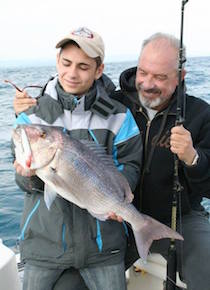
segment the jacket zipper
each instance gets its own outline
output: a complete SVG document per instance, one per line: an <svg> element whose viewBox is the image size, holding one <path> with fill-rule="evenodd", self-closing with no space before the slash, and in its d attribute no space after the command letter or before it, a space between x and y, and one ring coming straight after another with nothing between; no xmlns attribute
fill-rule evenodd
<svg viewBox="0 0 210 290"><path fill-rule="evenodd" d="M144 159L145 161L147 150L149 136L149 133L151 126L152 121L156 119L158 117L165 114L162 113L164 112L157 113L155 117L151 120L150 121L147 115L143 110L142 107L140 107L139 112L141 114L145 117L147 121L146 126L146 131L144 145L145 146L144 149L145 147L144 154ZM168 115L174 115L173 113L169 113Z"/></svg>
<svg viewBox="0 0 210 290"><path fill-rule="evenodd" d="M139 193L140 195L140 202L139 207L140 205L140 210L142 210L142 198L143 198L141 193L142 193L143 182L145 173L146 166L145 168L146 161L148 141L149 137L149 133L151 126L152 121L158 117L162 115L163 117L164 113L163 112L157 113L153 119L151 120L149 120L148 115L144 112L142 107L140 107L138 111L137 111L145 117L147 121L146 126L146 131L144 145L144 154L143 158L144 162L144 169L143 167L140 183ZM176 114L172 112L170 114L169 111L167 115L175 115L176 117Z"/></svg>
<svg viewBox="0 0 210 290"><path fill-rule="evenodd" d="M144 144L145 142L145 147L144 156L145 154L144 159L145 159L147 155L147 149L148 143L149 133L151 125L152 120L151 122L151 120L147 120L146 129L145 140Z"/></svg>
<svg viewBox="0 0 210 290"><path fill-rule="evenodd" d="M162 112L158 114L151 120L150 121L147 115L143 110L141 106L139 109L139 113L143 115L147 121L146 126L146 131L144 143L144 157L143 155L144 162L144 166L145 166L146 162L147 150L149 135L150 130L152 121L159 116L164 114ZM142 173L140 184L139 195L140 193L140 210L142 210L142 196L141 192L142 192L143 183L145 172L145 168L146 167L144 167Z"/></svg>
<svg viewBox="0 0 210 290"><path fill-rule="evenodd" d="M143 110L141 106L139 109L139 113L143 115L147 121L146 126L146 131L144 145L144 159L145 161L146 155L148 142L149 132L151 124L152 121L150 120L149 119L147 115Z"/></svg>

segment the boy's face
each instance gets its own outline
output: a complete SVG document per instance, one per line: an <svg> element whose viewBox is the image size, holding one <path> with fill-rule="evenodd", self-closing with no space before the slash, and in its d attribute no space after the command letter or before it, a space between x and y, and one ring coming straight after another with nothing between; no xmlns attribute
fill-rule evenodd
<svg viewBox="0 0 210 290"><path fill-rule="evenodd" d="M57 55L57 63L56 63L59 81L65 91L75 95L80 96L86 93L90 88L95 80L99 78L103 74L104 65L102 64L97 68L96 61L92 58L91 58L82 50L75 45L69 44L63 49L61 53Z"/></svg>

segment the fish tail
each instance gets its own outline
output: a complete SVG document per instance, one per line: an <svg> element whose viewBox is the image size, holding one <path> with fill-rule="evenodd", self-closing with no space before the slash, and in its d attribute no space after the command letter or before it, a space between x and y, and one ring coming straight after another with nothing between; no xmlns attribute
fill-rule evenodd
<svg viewBox="0 0 210 290"><path fill-rule="evenodd" d="M178 233L167 226L150 217L146 215L143 215L144 219L144 223L142 227L138 230L136 230L132 228L133 230L134 235L138 252L141 258L145 261L146 261L148 255L149 249L153 241L153 240L157 240L165 238L183 240L183 237Z"/></svg>

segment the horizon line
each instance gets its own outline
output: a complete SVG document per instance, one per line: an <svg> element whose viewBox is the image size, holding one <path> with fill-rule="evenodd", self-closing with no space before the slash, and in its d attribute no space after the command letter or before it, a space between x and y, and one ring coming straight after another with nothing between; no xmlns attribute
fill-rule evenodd
<svg viewBox="0 0 210 290"><path fill-rule="evenodd" d="M55 60L50 58L50 59L39 58L39 59L32 58L28 58L26 59L22 59L0 60L0 65L9 66L9 65L13 66L20 65L29 65L37 66L44 65L55 65ZM109 58L108 56L104 63L107 64L112 63L129 62L133 62L138 60L138 56L126 56L122 57L110 56ZM187 57L187 59L196 58L209 58L210 56L206 55L201 55L203 56L191 56Z"/></svg>

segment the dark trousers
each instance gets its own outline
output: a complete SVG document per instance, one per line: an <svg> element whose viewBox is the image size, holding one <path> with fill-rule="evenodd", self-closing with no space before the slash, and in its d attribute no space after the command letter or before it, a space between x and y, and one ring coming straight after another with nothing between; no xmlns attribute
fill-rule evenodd
<svg viewBox="0 0 210 290"><path fill-rule="evenodd" d="M178 270L181 274L180 277L187 285L187 290L196 290L200 289L205 290L210 290L210 269L209 265L210 257L210 223L209 218L206 212L196 211L192 211L191 213L186 215L182 217L182 234L184 238L184 242L176 241L177 257ZM150 252L159 253L167 259L170 240L168 239L161 239L163 240L154 241L150 249ZM127 266L131 266L134 261L138 256L137 251L135 246L132 246L132 241L127 253ZM179 225L178 230L179 232Z"/></svg>
<svg viewBox="0 0 210 290"><path fill-rule="evenodd" d="M200 289L205 290L210 290L210 270L209 266L210 256L210 223L208 218L205 212L196 211L192 211L190 214L186 215L182 218L182 233L184 238L183 247L183 256L181 257L181 242L177 242L177 251L178 267L181 272L181 276L186 284L188 290L196 290ZM156 252L161 254L167 258L167 250L169 246L169 240L163 240L154 242L151 251ZM182 268L179 267L182 265Z"/></svg>
<svg viewBox="0 0 210 290"><path fill-rule="evenodd" d="M183 245L183 259L181 258L180 251L181 247L180 242L177 242L177 250L178 266L180 271L180 266L182 263L182 273L183 279L187 286L187 290L196 290L200 289L205 290L210 290L210 269L209 265L210 257L210 223L208 218L204 212L196 211L192 211L190 214L186 215L182 218L182 228L184 240ZM66 270L60 278L53 290L86 290L88 289L82 279L78 271L73 272ZM132 235L128 245L125 262L127 269L139 258ZM150 250L152 252L159 253L167 259L169 244L169 239L162 239L164 240L154 241ZM70 281L74 281L72 285L74 286L70 288Z"/></svg>
<svg viewBox="0 0 210 290"><path fill-rule="evenodd" d="M92 267L83 268L78 271L74 270L73 268L69 269L63 273L63 270L59 269L54 269L44 268L32 265L26 263L24 273L23 290L50 290L55 289L64 290L82 290L86 289L105 290L109 289L112 290L126 290L127 288L126 284L124 263L123 261L117 264L104 266ZM82 276L84 280L81 279Z"/></svg>

